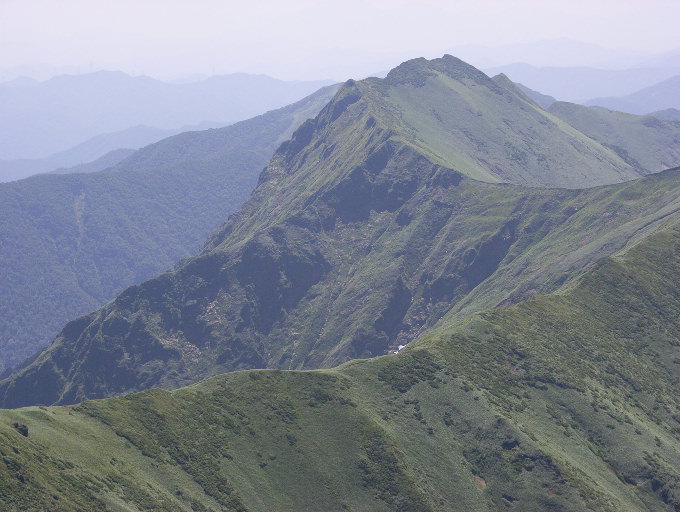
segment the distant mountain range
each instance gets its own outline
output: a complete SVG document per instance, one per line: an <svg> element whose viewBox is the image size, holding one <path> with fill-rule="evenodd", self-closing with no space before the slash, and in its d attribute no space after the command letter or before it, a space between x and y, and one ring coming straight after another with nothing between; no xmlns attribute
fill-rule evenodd
<svg viewBox="0 0 680 512"><path fill-rule="evenodd" d="M554 97L547 95L543 94L523 85L519 83L515 83L518 89L522 91L525 94L533 101L543 108L547 108L551 105L557 101Z"/></svg>
<svg viewBox="0 0 680 512"><path fill-rule="evenodd" d="M676 108L669 108L668 105L680 105L680 76L678 76L624 97L614 98L602 98L585 102L586 105L599 106L611 111L612 117L619 113L632 113L646 115L669 121L680 121L680 111ZM548 109L558 101L554 97L543 94L527 87L522 84L516 83L517 87L532 100L542 107ZM609 128L615 127L609 124ZM621 115L621 119L626 117Z"/></svg>
<svg viewBox="0 0 680 512"><path fill-rule="evenodd" d="M113 151L124 148L137 149L183 131L176 129L169 130L142 126L136 126L117 132L98 135L69 149L43 158L10 160L0 160L0 182L13 181L34 175L72 167L78 165L92 162Z"/></svg>
<svg viewBox="0 0 680 512"><path fill-rule="evenodd" d="M102 71L90 74L58 76L43 82L0 84L0 159L9 160L43 158L80 144L96 135L126 130L134 126L143 125L166 130L176 130L183 126L207 122L229 124L296 101L329 83L324 81L304 82L286 82L265 76L238 74L212 77L201 81L183 84L167 83L147 77L133 77L120 72Z"/></svg>
<svg viewBox="0 0 680 512"><path fill-rule="evenodd" d="M672 108L676 110L680 109L680 75L677 75L661 82L622 97L597 98L586 101L585 104L591 106L600 106L612 110L638 114L645 114L670 109Z"/></svg>
<svg viewBox="0 0 680 512"><path fill-rule="evenodd" d="M488 46L471 44L435 49L426 56L416 49L394 50L376 50L365 47L354 49L338 49L322 51L310 47L307 55L299 55L292 59L266 59L257 63L249 62L240 64L238 71L260 73L288 80L315 80L327 78L342 82L348 78L361 79L392 68L401 62L416 57L433 57L446 53L455 55L478 68L485 69L522 62L539 67L551 66L588 67L603 69L650 68L672 68L676 74L680 55L680 48L657 51L648 51L631 48L606 48L599 45L565 38L539 40L526 43ZM37 65L0 69L0 83L17 79L16 83L30 83L30 79L45 80L58 75L83 73L86 67ZM176 71L164 70L162 80L178 83L196 81L206 78L205 67L197 63L175 60ZM230 63L225 63L222 69L227 70ZM218 71L223 75L234 71ZM195 64L203 71L196 72ZM144 69L154 69L152 65Z"/></svg>
<svg viewBox="0 0 680 512"><path fill-rule="evenodd" d="M103 304L129 285L140 282L170 268L180 259L194 254L211 231L242 203L257 183L258 176L276 148L306 117L312 117L329 101L334 89L326 88L295 104L225 128L183 133L163 140L129 155L108 171L85 174L48 174L0 185L0 258L3 268L0 281L0 371L21 361L48 343L66 321ZM115 161L90 163L90 169L76 168L69 172L87 172Z"/></svg>
<svg viewBox="0 0 680 512"><path fill-rule="evenodd" d="M657 67L618 69L613 70L582 67L539 67L521 63L487 68L484 72L491 74L505 73L512 81L520 83L540 93L555 97L559 100L581 103L593 98L606 97L617 97L629 95L668 79L678 74L678 68Z"/></svg>
<svg viewBox="0 0 680 512"><path fill-rule="evenodd" d="M110 151L102 156L92 161L76 165L72 167L60 167L50 172L50 174L90 173L93 172L97 172L114 167L123 160L135 153L136 149L121 148Z"/></svg>

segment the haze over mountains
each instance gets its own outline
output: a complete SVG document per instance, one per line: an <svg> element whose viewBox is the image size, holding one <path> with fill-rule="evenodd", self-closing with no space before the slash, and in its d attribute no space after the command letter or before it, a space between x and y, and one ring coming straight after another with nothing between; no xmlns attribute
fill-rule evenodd
<svg viewBox="0 0 680 512"><path fill-rule="evenodd" d="M585 103L591 106L599 106L607 108L611 110L620 111L638 114L645 114L670 108L680 109L680 97L678 93L680 90L680 74L659 83L619 98L595 98Z"/></svg>
<svg viewBox="0 0 680 512"><path fill-rule="evenodd" d="M214 76L199 82L180 84L167 83L144 76L133 77L120 72L102 71L83 75L62 75L34 84L0 84L0 160L10 160L45 157L70 148L100 134L121 131L140 125L176 130L184 126L207 122L229 124L293 102L330 83L326 81L302 82L285 82L261 75L236 74L223 76Z"/></svg>
<svg viewBox="0 0 680 512"><path fill-rule="evenodd" d="M678 68L634 68L619 70L611 70L581 67L538 67L522 63L484 69L489 74L505 73L511 80L520 83L542 93L547 94L563 101L582 102L598 97L615 97L628 95L650 86L654 85L678 74Z"/></svg>
<svg viewBox="0 0 680 512"><path fill-rule="evenodd" d="M581 67L538 67L523 63L518 63L485 69L487 73L505 73L514 81L533 99L546 108L556 100L570 101L591 106L600 106L611 110L644 115L649 114L664 120L679 120L680 113L680 79L678 63L680 59L680 54L674 52L666 58L651 61L659 67L636 67L624 69L601 69Z"/></svg>
<svg viewBox="0 0 680 512"><path fill-rule="evenodd" d="M634 68L677 69L680 48L658 53L626 48L611 48L563 37L527 43L519 43L493 46L477 45L459 45L451 48L451 53L479 68L489 68L517 63L526 63L536 67L552 67L556 66L569 68L580 67L615 70Z"/></svg>
<svg viewBox="0 0 680 512"><path fill-rule="evenodd" d="M30 158L14 160L0 160L0 182L13 181L37 174L52 172L58 169L67 169L74 166L93 162L107 154L122 149L137 149L183 131L176 129L163 129L144 126L135 126L118 132L108 133L97 135L71 148L43 158ZM101 167L97 170L102 170L107 167Z"/></svg>
<svg viewBox="0 0 680 512"><path fill-rule="evenodd" d="M455 54L481 68L489 75L504 73L511 79L543 94L555 97L559 100L581 103L599 97L619 97L635 93L675 76L680 72L680 48L654 55L632 50L615 50L563 38L539 43L511 45L494 48L486 48L478 46L462 46ZM639 114L646 114L659 108L654 108L646 111L626 111ZM675 106L675 99L670 106Z"/></svg>
<svg viewBox="0 0 680 512"><path fill-rule="evenodd" d="M584 67L609 70L636 68L672 69L677 73L679 49L675 40L668 50L662 51L630 47L630 40L622 47L605 46L565 37L540 38L532 42L508 44L457 44L452 46L449 39L447 43L434 50L414 50L415 46L405 50L387 49L377 50L370 45L357 48L339 48L320 50L317 45L307 49L311 54L301 59L299 53L290 55L285 59L265 58L261 55L256 59L242 61L237 67L233 67L237 59L218 60L206 66L201 56L188 63L177 56L173 59L163 62L158 61L137 69L146 69L150 76L169 82L183 82L192 81L216 74L230 74L235 72L262 73L288 80L309 80L328 79L343 81L350 77L358 79L372 75L382 70L389 70L407 59L423 56L435 57L444 53L451 53L482 70L517 63L524 63L537 67ZM0 81L26 85L35 80L43 81L59 75L75 75L90 72L93 66L103 69L122 69L134 75L129 66L122 68L111 63L100 63L96 60L80 66L69 65L59 66L35 63L0 70ZM170 69L158 69L157 65L169 65Z"/></svg>
<svg viewBox="0 0 680 512"><path fill-rule="evenodd" d="M680 123L557 101L542 108L503 74L492 78L448 54L441 59L406 61L381 79L349 80L337 90L323 90L298 104L222 129L176 135L134 153L112 170L92 174L40 176L1 186L19 219L29 217L38 228L56 217L30 202L40 182L70 201L54 201L75 225L47 242L55 247L80 244L91 194L115 203L127 189L167 191L171 202L193 190L197 199L182 211L158 198L157 231L142 236L162 240L175 222L200 213L226 219L197 253L168 272L127 289L102 308L69 322L49 347L0 384L0 406L66 404L144 390L136 394L62 407L32 407L0 412L0 503L10 510L86 509L195 511L344 510L426 511L453 510L676 511L680 506L680 388L680 289ZM257 163L272 156L239 212L211 211L227 191L225 179L253 179ZM141 203L133 194L117 208L125 212ZM106 239L94 262L117 246ZM13 243L31 229L20 225ZM131 220L145 217L129 210Z"/></svg>

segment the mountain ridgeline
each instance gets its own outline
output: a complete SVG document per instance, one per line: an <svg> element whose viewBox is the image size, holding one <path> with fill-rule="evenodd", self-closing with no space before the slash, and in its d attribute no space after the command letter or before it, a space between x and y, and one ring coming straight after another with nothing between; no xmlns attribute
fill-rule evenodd
<svg viewBox="0 0 680 512"><path fill-rule="evenodd" d="M514 304L573 283L594 264L678 219L680 184L677 169L639 178L677 163L677 123L632 117L635 130L623 130L614 141L594 128L588 134L538 106L501 75L493 79L450 55L440 59L408 61L390 72L386 78L347 82L313 120L307 120L276 152L247 203L210 237L202 252L171 271L127 290L101 309L70 322L44 352L0 385L0 404L7 408L33 404L65 404L156 387L175 388L219 373L248 368L306 369L331 367L351 359L378 356L394 351L441 325L450 325L481 310ZM653 156L642 158L637 138L642 132L659 147Z"/></svg>
<svg viewBox="0 0 680 512"><path fill-rule="evenodd" d="M592 108L564 102L555 102L548 107L548 112L568 123L590 137L599 141L606 147L613 151L633 167L644 169L661 169L675 166L680 159L680 127L679 123L648 116L641 116L608 110L596 107Z"/></svg>

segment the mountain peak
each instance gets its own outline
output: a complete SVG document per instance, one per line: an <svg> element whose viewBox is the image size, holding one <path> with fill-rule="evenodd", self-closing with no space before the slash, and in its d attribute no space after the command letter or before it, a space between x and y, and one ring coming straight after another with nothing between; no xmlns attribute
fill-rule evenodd
<svg viewBox="0 0 680 512"><path fill-rule="evenodd" d="M275 179L295 168L305 158L346 160L349 156L333 156L341 146L329 143L330 139L347 140L348 129L353 131L352 159L366 142L398 139L428 158L432 163L451 169L470 178L490 182L507 182L524 185L574 188L620 182L660 169L658 165L640 166L624 158L596 138L590 138L563 123L558 123L504 74L492 78L456 57L448 54L436 59L415 58L396 66L384 79L347 80L316 119L305 123L287 144L282 145L278 153L285 165L271 166L261 177ZM325 153L320 150L321 144L327 146Z"/></svg>
<svg viewBox="0 0 680 512"><path fill-rule="evenodd" d="M422 87L430 77L435 77L438 72L456 80L469 79L482 82L489 80L489 77L474 67L458 58L446 53L443 57L429 60L422 58L417 58L406 61L390 71L384 80L388 85L409 84L418 87Z"/></svg>
<svg viewBox="0 0 680 512"><path fill-rule="evenodd" d="M500 73L492 77L493 81L500 85L508 86L512 85L514 87L515 85L506 74L502 73Z"/></svg>

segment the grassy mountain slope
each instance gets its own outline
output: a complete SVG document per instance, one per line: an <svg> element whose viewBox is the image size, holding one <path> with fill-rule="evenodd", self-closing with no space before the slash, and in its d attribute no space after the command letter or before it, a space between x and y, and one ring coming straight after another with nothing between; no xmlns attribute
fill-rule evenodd
<svg viewBox="0 0 680 512"><path fill-rule="evenodd" d="M371 105L374 118L396 132L394 136L406 141L435 162L473 178L485 181L575 188L622 181L644 174L644 170L634 169L609 150L554 118L530 101L508 80L500 84L474 68L451 56L436 60L414 59L392 70L384 80L374 79L356 83L345 91L348 100L357 94Z"/></svg>
<svg viewBox="0 0 680 512"><path fill-rule="evenodd" d="M463 323L434 330L397 355L354 361L331 371L248 371L222 375L174 392L156 390L68 407L36 407L0 412L0 501L6 510L146 510L307 510L494 511L512 509L527 511L672 511L680 508L680 419L677 414L680 374L680 295L675 284L680 278L680 223L675 220L641 237L561 290L514 305L477 314Z"/></svg>
<svg viewBox="0 0 680 512"><path fill-rule="evenodd" d="M441 66L452 66L452 75L465 70L464 81L478 72L450 57L433 62L429 72L420 59L390 73L385 81L349 82L314 120L307 121L276 153L249 202L211 237L203 253L171 272L129 289L104 308L67 324L54 343L28 366L0 385L0 403L7 407L35 404L69 403L159 386L171 389L222 372L246 368L326 368L354 358L382 355L412 340L446 316L457 318L504 303L514 303L537 293L547 293L619 249L644 232L678 216L680 188L677 169L624 184L584 190L530 188L477 181L436 163L439 139L432 143L411 133L411 143L403 132L404 117L384 105L395 89L411 93L427 85L427 76L438 85L450 82L441 77ZM507 102L521 101L484 76L472 90L484 87ZM521 98L531 117L543 110ZM415 88L409 81L425 76L426 84ZM579 133L569 126L564 133Z"/></svg>
<svg viewBox="0 0 680 512"><path fill-rule="evenodd" d="M0 369L16 364L44 346L68 320L102 305L127 286L147 279L171 267L180 259L194 253L212 230L240 205L256 184L257 177L277 146L307 117L314 116L331 96L334 89L325 89L299 103L226 128L180 134L140 150L112 170L100 173L73 175L45 175L0 185L0 257L4 269L0 276Z"/></svg>
<svg viewBox="0 0 680 512"><path fill-rule="evenodd" d="M593 107L586 107L571 103L557 102L548 107L549 112L612 150L633 167L654 171L676 166L680 161L680 123L658 119L650 116L640 116Z"/></svg>
<svg viewBox="0 0 680 512"><path fill-rule="evenodd" d="M671 109L666 109L649 113L647 115L655 117L664 120L680 122L680 110L673 108L669 108Z"/></svg>
<svg viewBox="0 0 680 512"><path fill-rule="evenodd" d="M191 260L176 271L129 289L103 309L69 323L49 348L30 365L0 385L3 407L13 407L33 403L67 403L158 386L173 388L221 372L250 367L293 368L329 367L353 358L381 355L404 345L444 317L454 319L503 303L514 303L539 292L550 291L643 233L679 216L680 186L677 169L628 184L578 191L527 190L466 180L449 187L424 185L397 209L365 214L363 221L346 225L334 211L335 228L323 228L303 213L291 220L260 231L240 243L228 236L221 248ZM327 205L318 201L310 211L321 212Z"/></svg>

